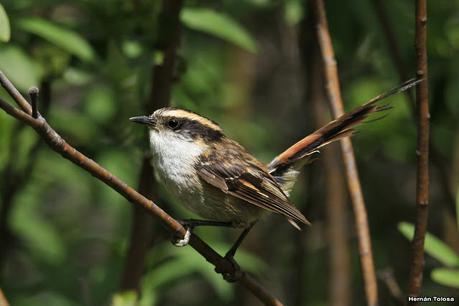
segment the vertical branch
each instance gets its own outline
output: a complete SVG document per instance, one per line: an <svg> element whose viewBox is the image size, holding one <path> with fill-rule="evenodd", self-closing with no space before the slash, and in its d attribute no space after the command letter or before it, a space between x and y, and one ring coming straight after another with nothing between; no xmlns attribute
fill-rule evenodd
<svg viewBox="0 0 459 306"><path fill-rule="evenodd" d="M159 17L159 27L160 31L156 49L164 54L162 63L156 64L153 68L153 73L149 103L147 105L147 112L149 113L153 112L156 108L160 108L168 105L170 101L171 91L171 85L175 78L176 69L175 69L177 57L176 54L179 44L181 31L180 16L180 12L183 4L182 0L163 0L162 5L162 10Z"/></svg>
<svg viewBox="0 0 459 306"><path fill-rule="evenodd" d="M324 169L325 183L326 184L325 197L327 217L328 238L330 243L329 258L329 305L334 306L338 305L346 306L351 304L351 290L350 285L352 282L350 267L350 254L347 240L346 207L344 182L339 172L340 166L338 160L339 153L337 145L332 145L327 147L323 150L323 154L320 160ZM328 122L326 107L323 103L326 99L324 88L324 79L320 52L317 42L317 38L314 34L313 10L310 4L308 10L308 16L303 22L302 31L300 39L305 75L307 83L307 93L306 100L311 106L315 120L315 126L318 128L324 125Z"/></svg>
<svg viewBox="0 0 459 306"><path fill-rule="evenodd" d="M426 0L416 0L415 41L417 76L423 80L416 89L417 114L418 122L417 149L417 179L416 202L416 223L414 237L412 243L412 259L411 263L408 290L409 296L416 297L420 295L422 286L424 263L424 241L427 227L428 219L429 185L429 160L429 113L427 71L427 52L426 48L427 32L427 15ZM412 304L418 304L417 301Z"/></svg>
<svg viewBox="0 0 459 306"><path fill-rule="evenodd" d="M354 155L352 144L349 138L341 140L341 148L343 160L345 168L349 192L352 200L354 214L359 244L359 252L364 282L367 305L374 306L378 304L378 295L376 278L371 247L371 243L367 215ZM343 104L341 96L337 67L325 12L324 4L323 0L311 0L314 8L316 27L320 49L324 65L327 94L330 102L333 115L337 117L343 113Z"/></svg>
<svg viewBox="0 0 459 306"><path fill-rule="evenodd" d="M131 231L126 258L123 269L123 273L121 279L120 289L123 291L128 290L138 290L140 282L144 269L145 258L153 239L153 233L154 221L143 207L135 206L132 209L133 212L131 224ZM140 194L150 199L156 200L154 189L154 178L149 160L144 157L142 164L139 180L138 190Z"/></svg>
<svg viewBox="0 0 459 306"><path fill-rule="evenodd" d="M149 114L156 109L163 107L169 104L176 63L176 52L179 44L180 36L180 22L179 18L182 5L182 0L163 0L161 11L159 18L159 24L160 36L156 45L157 51L163 53L163 61L152 68L152 78L150 94L149 98L145 105L145 112ZM152 219L141 207L133 206L132 229L129 247L120 286L121 290L137 289L141 278L144 267L145 257L151 244L154 232L153 228L154 224ZM139 192L148 198L157 200L154 176L149 155L145 154L142 161L141 171L139 179Z"/></svg>
<svg viewBox="0 0 459 306"><path fill-rule="evenodd" d="M332 146L324 150L323 159L327 192L325 202L326 201L328 237L330 244L329 258L330 264L330 301L329 305L334 306L344 306L351 305L351 287L352 279L350 271L350 256L349 247L347 241L347 235L348 231L346 222L345 195L345 191L344 182L339 172L339 163L337 159L339 152L337 144Z"/></svg>
<svg viewBox="0 0 459 306"><path fill-rule="evenodd" d="M329 251L329 306L344 306L351 305L351 287L352 279L350 271L350 256L349 247L347 241L347 235L348 231L346 221L346 215L345 184L340 173L340 165L338 160L339 152L339 148L335 143L323 150L321 161L323 165L326 189L325 194L325 200L327 220L328 238L330 246ZM327 111L323 102L326 98L323 89L323 81L322 72L320 68L314 70L319 73L308 75L312 82L317 83L316 88L320 89L315 98L310 100L313 105L316 124L318 128L326 124L328 121L325 115ZM315 49L314 56L310 56L314 61L314 66L320 66L320 59L319 50Z"/></svg>
<svg viewBox="0 0 459 306"><path fill-rule="evenodd" d="M382 0L373 0L375 7L376 13L381 24L382 31L387 41L389 54L394 66L398 73L401 81L409 79L409 76L406 70L401 53L399 45L396 40L394 30L387 15L386 9ZM445 198L446 209L453 215L457 214L455 207L456 203L455 195L450 186L448 169L440 153L433 145L430 145L430 159L438 174L439 184L442 190L442 194ZM407 103L409 104L414 121L417 122L415 104L415 100L412 89L405 91L408 98Z"/></svg>

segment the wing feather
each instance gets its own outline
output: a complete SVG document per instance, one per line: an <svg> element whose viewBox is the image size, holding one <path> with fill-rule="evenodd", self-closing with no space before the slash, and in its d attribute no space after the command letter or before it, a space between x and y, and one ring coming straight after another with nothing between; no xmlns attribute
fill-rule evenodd
<svg viewBox="0 0 459 306"><path fill-rule="evenodd" d="M205 160L201 160L197 169L199 175L204 181L228 194L243 200L246 202L264 209L283 215L292 221L305 224L309 224L308 220L304 217L302 213L289 202L287 197L280 187L268 172L262 168L262 166L254 162L237 159L228 159L223 163L212 162L212 160L222 160L206 156Z"/></svg>

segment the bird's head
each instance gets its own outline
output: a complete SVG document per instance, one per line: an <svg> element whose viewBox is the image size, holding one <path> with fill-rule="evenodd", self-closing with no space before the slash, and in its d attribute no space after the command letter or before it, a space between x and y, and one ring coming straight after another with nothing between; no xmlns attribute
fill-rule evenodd
<svg viewBox="0 0 459 306"><path fill-rule="evenodd" d="M167 107L156 110L153 114L146 116L139 116L130 118L130 121L146 125L149 129L150 141L154 148L158 143L165 144L169 143L171 145L179 143L193 143L198 146L205 147L213 143L220 141L223 136L223 132L219 125L212 121L193 112L179 108Z"/></svg>

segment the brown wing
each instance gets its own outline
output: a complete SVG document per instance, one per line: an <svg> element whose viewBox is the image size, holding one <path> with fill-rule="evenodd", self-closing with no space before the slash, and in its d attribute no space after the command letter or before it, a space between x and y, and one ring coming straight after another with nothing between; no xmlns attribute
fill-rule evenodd
<svg viewBox="0 0 459 306"><path fill-rule="evenodd" d="M300 211L290 204L287 197L280 187L261 165L252 156L249 161L242 159L243 155L235 153L240 150L231 150L230 148L228 152L222 152L217 150L213 150L215 155L220 154L227 157L225 159L217 158L217 156L207 156L202 158L197 169L199 176L205 181L211 185L218 188L224 192L264 209L284 215L290 221L310 224ZM233 143L231 145L240 147L237 144ZM294 226L299 227L296 225L291 222ZM226 146L227 148L232 146Z"/></svg>

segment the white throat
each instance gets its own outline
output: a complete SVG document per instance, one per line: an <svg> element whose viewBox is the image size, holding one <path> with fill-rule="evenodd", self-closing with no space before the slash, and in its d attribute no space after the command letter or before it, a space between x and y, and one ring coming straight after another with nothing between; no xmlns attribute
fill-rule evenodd
<svg viewBox="0 0 459 306"><path fill-rule="evenodd" d="M194 180L197 180L196 171L194 165L204 149L204 148L192 142L181 138L172 131L166 131L158 132L151 130L149 134L150 138L150 143L153 153L153 163L159 177L166 185L172 184L181 189L189 188L193 186Z"/></svg>

